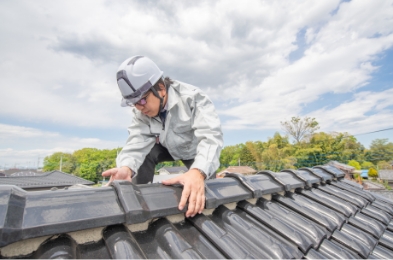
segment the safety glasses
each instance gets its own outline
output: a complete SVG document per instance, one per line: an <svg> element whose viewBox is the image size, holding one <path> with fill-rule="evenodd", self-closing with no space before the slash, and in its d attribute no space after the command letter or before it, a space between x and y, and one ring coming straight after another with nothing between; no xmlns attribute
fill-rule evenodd
<svg viewBox="0 0 393 260"><path fill-rule="evenodd" d="M126 100L127 105L131 106L135 106L138 105L143 106L147 103L147 99L151 92L150 90L149 93L144 97L139 100L135 103L133 103L127 100L127 102Z"/></svg>

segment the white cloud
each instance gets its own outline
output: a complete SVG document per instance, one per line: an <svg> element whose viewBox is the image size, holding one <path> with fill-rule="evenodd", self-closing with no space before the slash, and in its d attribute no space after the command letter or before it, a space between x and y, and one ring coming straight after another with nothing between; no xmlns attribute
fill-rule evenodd
<svg viewBox="0 0 393 260"><path fill-rule="evenodd" d="M374 64L378 57L393 45L393 9L391 0L342 2L338 0L313 0L278 2L274 1L249 1L245 4L239 1L107 1L103 0L81 1L61 1L39 0L35 1L0 1L0 8L2 40L0 44L0 120L21 122L20 127L8 126L0 131L15 134L38 136L57 134L61 137L68 136L60 130L56 133L45 130L46 125L86 130L125 129L130 120L129 110L119 107L120 95L115 82L115 73L120 63L131 55L141 54L151 57L165 73L173 78L196 85L205 90L218 105L220 114L224 119L223 129L258 129L275 130L280 129L279 122L289 117L304 114L303 108L328 93L358 93L372 78L374 73L380 69ZM341 112L337 108L314 111L331 115L329 123L316 115L326 129L340 131L348 128L349 123L356 125L370 125L390 115L392 108L381 104L389 103L388 99L379 99L377 106L365 106L361 114L347 103L346 112L336 117L332 115ZM47 149L75 149L85 145L98 145L105 136L93 141L74 136L65 138L66 142L40 139ZM11 144L3 147L18 151L35 149L32 144L26 149L13 148L24 146L23 142ZM22 124L40 126L36 129L22 128ZM295 51L300 58L294 61L289 56ZM70 146L66 141L80 145ZM39 142L33 141L34 145L39 147Z"/></svg>
<svg viewBox="0 0 393 260"><path fill-rule="evenodd" d="M3 141L11 139L28 138L33 138L45 136L50 137L57 137L60 135L57 133L55 133L44 131L37 129L28 127L18 126L8 125L4 124L0 124L0 140L4 140Z"/></svg>
<svg viewBox="0 0 393 260"><path fill-rule="evenodd" d="M82 138L60 134L56 132L44 131L35 128L10 125L4 124L0 124L0 168L7 166L8 167L13 167L13 164L26 165L28 163L35 167L37 166L37 161L40 160L40 165L42 164L44 157L52 154L56 152L62 152L71 153L77 150L88 147L90 148L105 149L113 149L117 147L121 147L122 143L98 138Z"/></svg>
<svg viewBox="0 0 393 260"><path fill-rule="evenodd" d="M365 6L357 0L349 3L342 3L336 15L320 28L313 29L317 32L309 42L310 46L306 50L304 56L296 62L283 66L269 74L257 88L245 83L238 91L238 86L234 86L226 92L235 93L240 101L237 106L233 106L220 113L238 118L227 121L224 127L245 129L250 127L250 124L261 129L267 129L278 128L280 119L292 115L301 115L303 105L318 100L318 98L327 93L342 93L353 92L367 84L376 68L371 62L376 61L378 55L393 45L393 22L391 18L393 13L392 5L381 5L376 2L369 2L367 7L374 12L371 16L364 10ZM356 120L356 110L347 110L348 120ZM333 118L337 132L347 128ZM370 32L372 25L364 26L365 19L369 24L375 24L374 32ZM376 116L368 116L365 123L375 120ZM388 31L384 22L392 25ZM378 31L379 37L373 37ZM370 112L375 108L369 108ZM319 118L325 114L319 114Z"/></svg>
<svg viewBox="0 0 393 260"><path fill-rule="evenodd" d="M337 127L336 125L340 125L341 131L349 132L353 134L361 134L377 130L388 128L392 126L393 111L390 109L393 105L393 88L380 92L369 92L371 91L356 93L353 101L346 102L332 109L327 109L323 108L312 112L310 116L318 118L321 126L328 131L336 131ZM370 112L374 112L372 116L366 114Z"/></svg>

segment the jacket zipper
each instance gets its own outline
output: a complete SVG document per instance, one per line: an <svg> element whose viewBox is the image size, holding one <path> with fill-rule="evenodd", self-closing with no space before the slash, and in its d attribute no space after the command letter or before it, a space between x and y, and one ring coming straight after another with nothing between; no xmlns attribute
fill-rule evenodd
<svg viewBox="0 0 393 260"><path fill-rule="evenodd" d="M158 134L155 135L156 139L156 144L159 144L160 143L159 138L160 135ZM162 126L162 130L165 130L165 125L164 121L161 120ZM154 116L153 120L154 118L157 122L161 122L156 118Z"/></svg>

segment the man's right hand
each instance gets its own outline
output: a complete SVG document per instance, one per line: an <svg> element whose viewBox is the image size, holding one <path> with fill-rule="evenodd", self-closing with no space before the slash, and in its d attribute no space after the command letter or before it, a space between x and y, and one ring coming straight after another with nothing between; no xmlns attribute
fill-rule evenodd
<svg viewBox="0 0 393 260"><path fill-rule="evenodd" d="M108 186L115 180L122 180L131 181L132 172L130 168L126 166L124 166L120 168L113 168L106 171L102 173L102 176L105 177L110 177L109 182L105 185Z"/></svg>

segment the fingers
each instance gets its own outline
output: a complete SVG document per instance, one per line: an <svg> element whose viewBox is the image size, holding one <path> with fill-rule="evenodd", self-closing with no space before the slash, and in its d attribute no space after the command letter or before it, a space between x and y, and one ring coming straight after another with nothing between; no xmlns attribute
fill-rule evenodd
<svg viewBox="0 0 393 260"><path fill-rule="evenodd" d="M179 205L179 210L183 210L190 195L190 188L188 184L187 186L183 188L183 190ZM187 214L186 216L188 217Z"/></svg>
<svg viewBox="0 0 393 260"><path fill-rule="evenodd" d="M102 175L103 176L105 177L112 176L113 173L114 175L117 171L117 168L114 168L110 169L106 171L103 172Z"/></svg>
<svg viewBox="0 0 393 260"><path fill-rule="evenodd" d="M111 176L108 182L105 186L110 186L113 181L113 176Z"/></svg>
<svg viewBox="0 0 393 260"><path fill-rule="evenodd" d="M162 184L167 185L179 184L183 184L184 186L184 182L181 177L183 176L179 176L177 177L176 177L170 179L164 180L163 179Z"/></svg>
<svg viewBox="0 0 393 260"><path fill-rule="evenodd" d="M188 202L187 212L185 213L186 217L194 217L198 213L202 213L205 206L205 189L204 180L199 172L199 171L194 172L190 171L188 173L166 180L162 181L162 184L166 185L181 184L183 185L183 189L178 208L181 212Z"/></svg>
<svg viewBox="0 0 393 260"><path fill-rule="evenodd" d="M123 167L117 168L113 168L103 172L102 175L104 177L110 177L110 179L108 183L108 185L115 180L124 180L132 182L131 181L132 171L129 167L125 166Z"/></svg>
<svg viewBox="0 0 393 260"><path fill-rule="evenodd" d="M188 200L188 208L186 213L186 217L193 217L196 213L195 209L197 201L197 195L195 191L193 190L192 189L189 197Z"/></svg>
<svg viewBox="0 0 393 260"><path fill-rule="evenodd" d="M205 196L203 191L203 194L199 196L198 197L196 211L199 213L197 214L201 214L205 207Z"/></svg>
<svg viewBox="0 0 393 260"><path fill-rule="evenodd" d="M204 186L202 186L198 185L192 189L188 200L188 209L186 213L186 217L194 217L197 213L201 214L204 208L205 204Z"/></svg>

